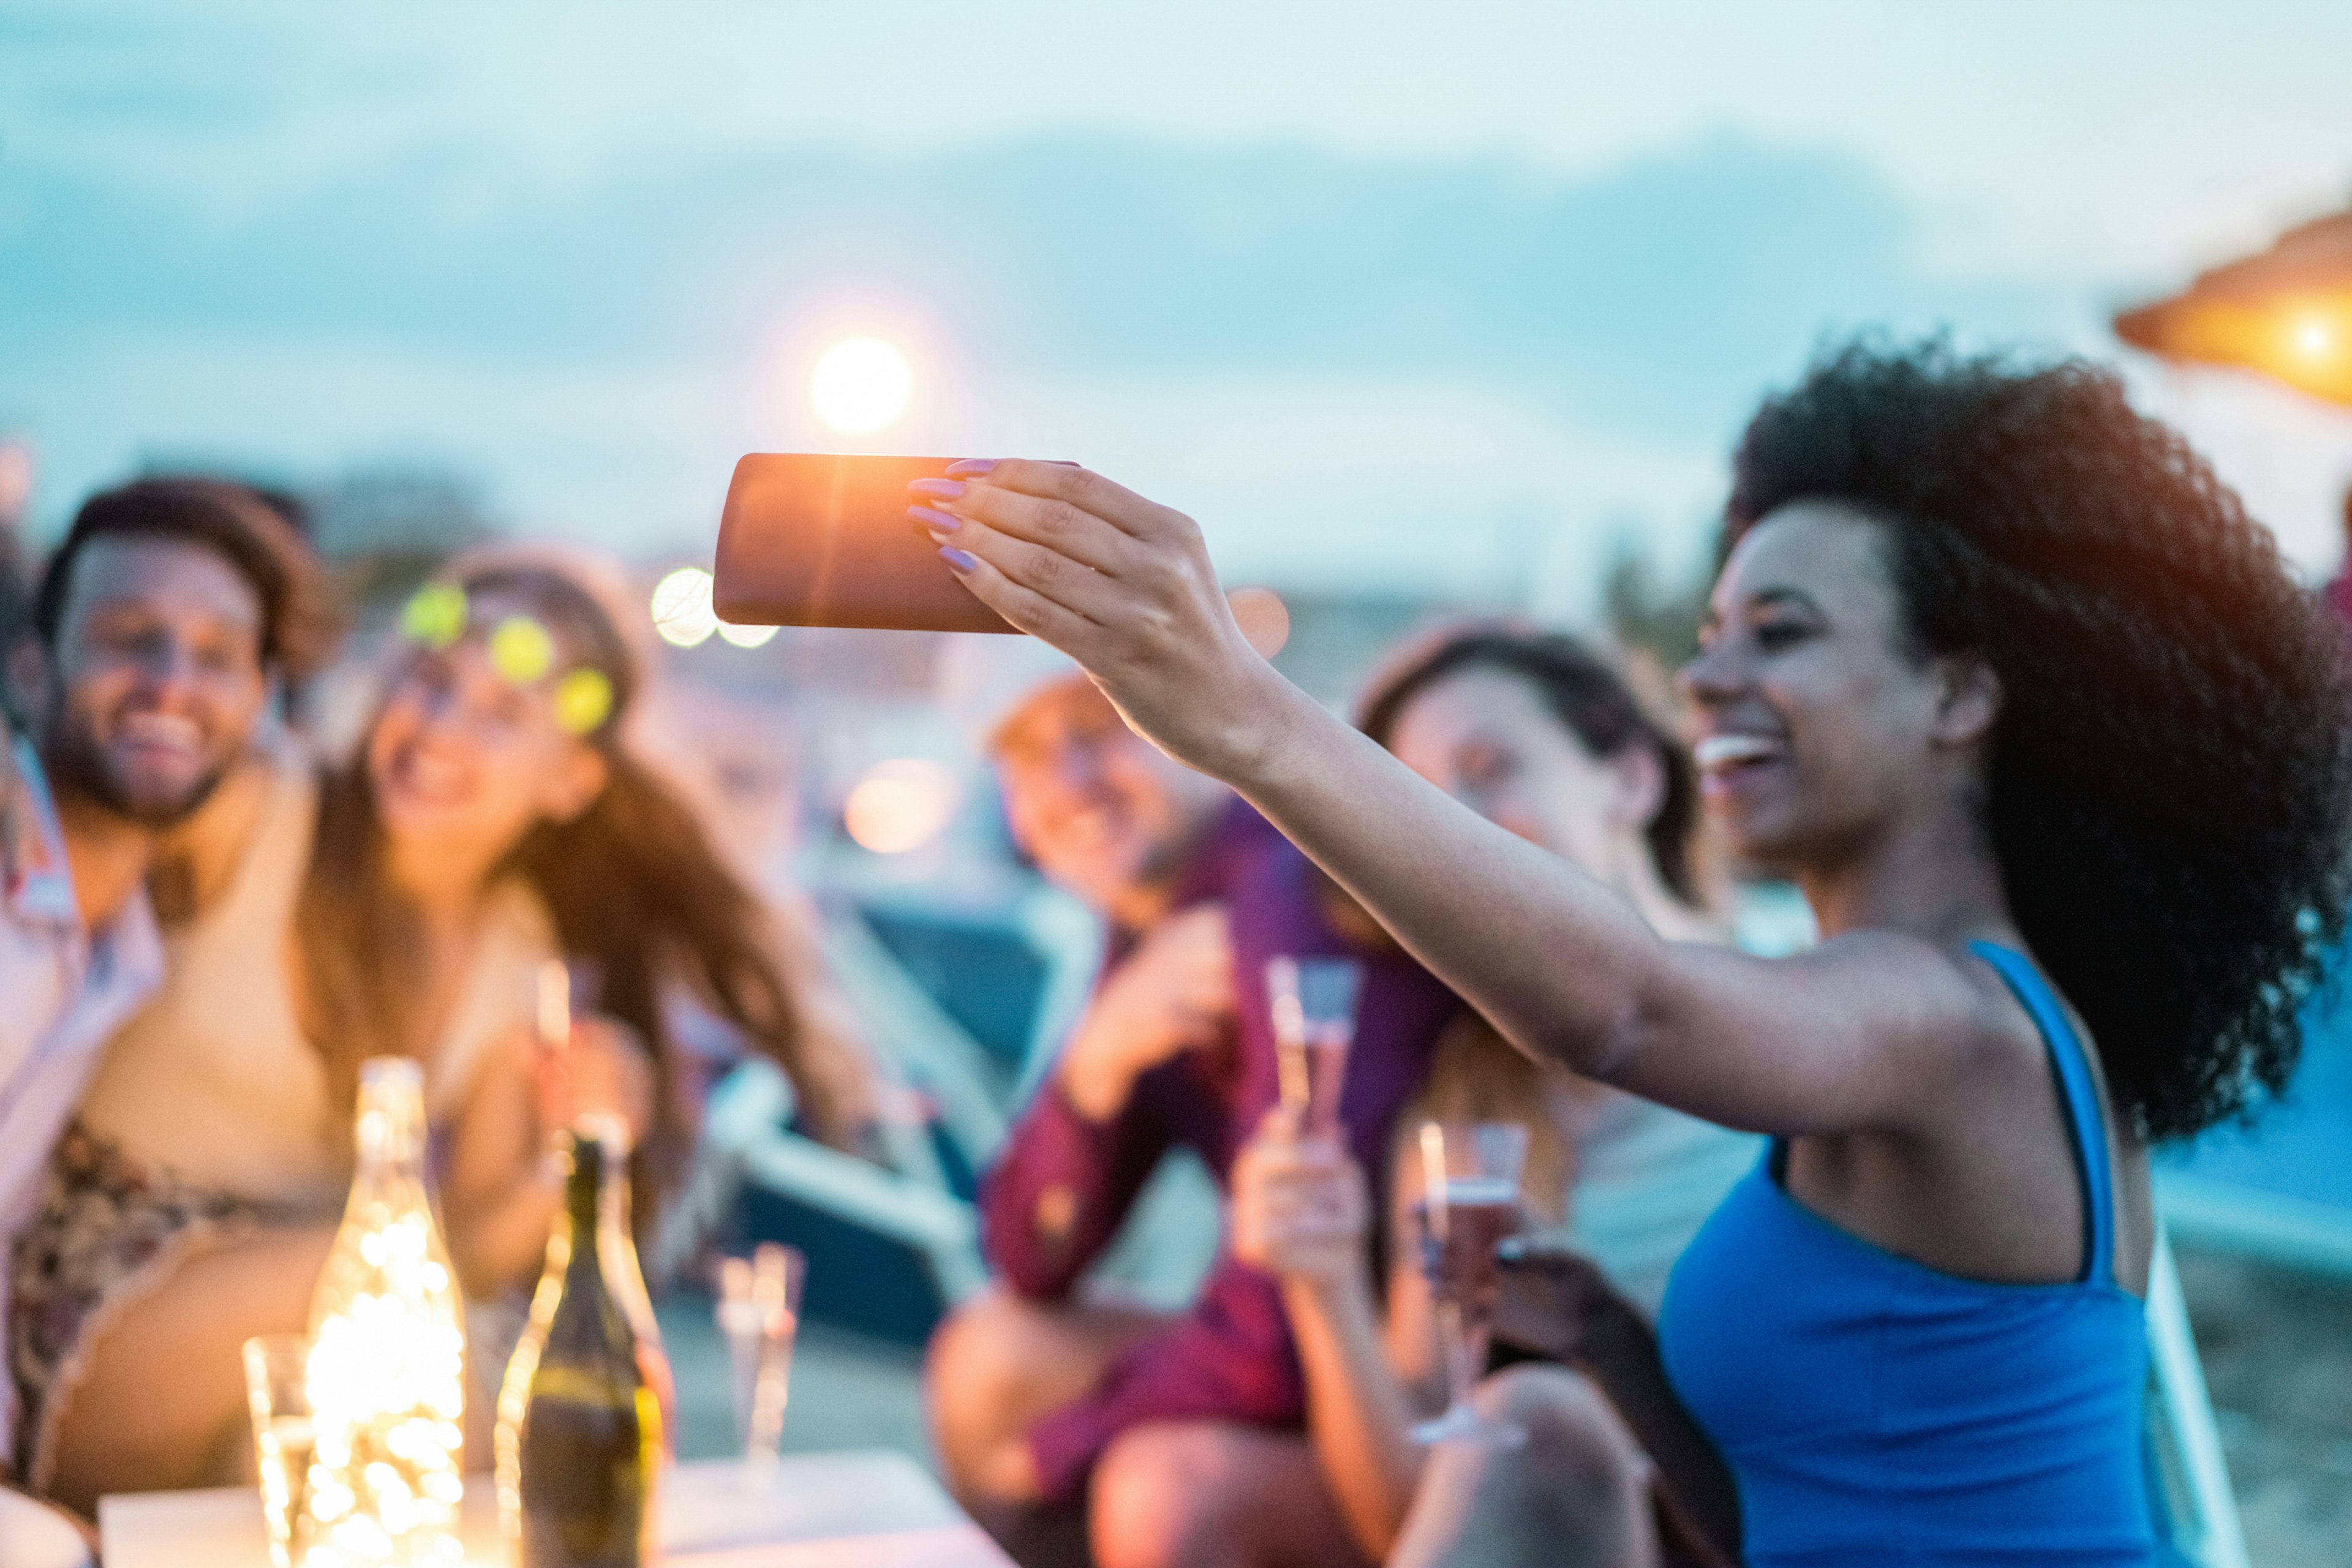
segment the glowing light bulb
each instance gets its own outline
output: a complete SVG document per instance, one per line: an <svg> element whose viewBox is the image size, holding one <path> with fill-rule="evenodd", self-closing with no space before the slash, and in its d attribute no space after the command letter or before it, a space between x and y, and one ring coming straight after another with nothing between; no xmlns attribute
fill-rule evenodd
<svg viewBox="0 0 2352 1568"><path fill-rule="evenodd" d="M733 646L744 648L754 648L763 646L773 638L782 628L776 626L758 625L738 625L721 620L717 623L717 633L724 640Z"/></svg>
<svg viewBox="0 0 2352 1568"><path fill-rule="evenodd" d="M2330 323L2319 316L2305 317L2295 329L2294 341L2298 351L2307 358L2319 359L2327 357L2335 348L2335 334Z"/></svg>
<svg viewBox="0 0 2352 1568"><path fill-rule="evenodd" d="M693 647L709 639L720 625L712 603L713 581L710 573L696 567L681 567L663 577L653 591L650 608L656 630L666 641L681 647Z"/></svg>
<svg viewBox="0 0 2352 1568"><path fill-rule="evenodd" d="M912 383L907 362L896 348L878 340L855 337L828 349L816 364L811 383L811 397L818 416L831 427L847 434L865 434L887 425L905 409Z"/></svg>
<svg viewBox="0 0 2352 1568"><path fill-rule="evenodd" d="M877 765L852 789L844 805L844 827L854 842L876 854L895 855L919 848L942 831L953 816L959 792L953 773L940 763L918 759L888 761Z"/></svg>

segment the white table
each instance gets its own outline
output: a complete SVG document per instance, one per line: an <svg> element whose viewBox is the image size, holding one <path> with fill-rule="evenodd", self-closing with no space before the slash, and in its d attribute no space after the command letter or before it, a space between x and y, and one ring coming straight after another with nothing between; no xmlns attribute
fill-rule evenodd
<svg viewBox="0 0 2352 1568"><path fill-rule="evenodd" d="M664 1563L677 1568L1011 1568L1010 1561L918 1465L902 1454L879 1450L786 1456L757 1483L737 1461L702 1461L677 1465L665 1477L658 1514ZM113 1495L101 1500L99 1517L107 1568L268 1568L268 1535L257 1489L233 1488L193 1491ZM461 1528L469 1568L505 1568L490 1478L479 1475L467 1480Z"/></svg>

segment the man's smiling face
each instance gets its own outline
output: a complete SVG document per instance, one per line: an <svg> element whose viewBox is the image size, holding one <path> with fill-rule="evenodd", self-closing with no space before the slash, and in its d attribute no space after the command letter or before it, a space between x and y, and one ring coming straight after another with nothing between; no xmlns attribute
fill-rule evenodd
<svg viewBox="0 0 2352 1568"><path fill-rule="evenodd" d="M262 655L264 609L257 588L223 554L202 544L162 535L122 533L92 538L76 559L53 649L54 683L43 739L47 763L61 790L78 793L124 816L152 826L169 826L202 805L247 743L268 691Z"/></svg>

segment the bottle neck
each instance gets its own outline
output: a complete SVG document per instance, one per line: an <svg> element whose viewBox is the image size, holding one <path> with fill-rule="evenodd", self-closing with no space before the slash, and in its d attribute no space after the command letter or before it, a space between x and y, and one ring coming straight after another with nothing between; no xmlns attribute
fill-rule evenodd
<svg viewBox="0 0 2352 1568"><path fill-rule="evenodd" d="M572 1143L563 1215L572 1269L595 1268L599 1262L599 1244L608 1156L604 1148L597 1140L574 1136Z"/></svg>
<svg viewBox="0 0 2352 1568"><path fill-rule="evenodd" d="M373 1061L364 1065L355 1136L359 1187L378 1190L390 1185L420 1184L425 1181L427 1132L421 1079L413 1063Z"/></svg>

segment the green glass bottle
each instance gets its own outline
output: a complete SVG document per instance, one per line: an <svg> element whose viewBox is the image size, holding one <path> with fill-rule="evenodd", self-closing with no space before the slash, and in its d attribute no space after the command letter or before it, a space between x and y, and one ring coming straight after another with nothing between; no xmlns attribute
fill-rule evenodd
<svg viewBox="0 0 2352 1568"><path fill-rule="evenodd" d="M653 1560L656 1489L665 1454L667 1362L639 1305L644 1296L627 1229L625 1142L586 1119L569 1138L567 1190L525 1333L509 1364L499 1401L496 1449L500 1519L518 1568L640 1568Z"/></svg>

